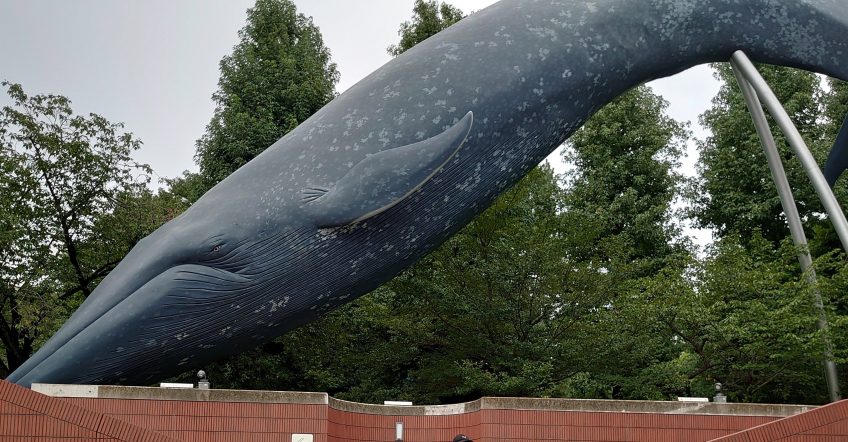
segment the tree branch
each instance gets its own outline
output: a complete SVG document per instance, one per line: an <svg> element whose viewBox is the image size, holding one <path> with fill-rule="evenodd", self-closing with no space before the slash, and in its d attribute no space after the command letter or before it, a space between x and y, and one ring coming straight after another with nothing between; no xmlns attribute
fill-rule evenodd
<svg viewBox="0 0 848 442"><path fill-rule="evenodd" d="M51 196L51 199L62 229L64 241L67 251L69 260L74 270L78 280L79 285L79 289L87 298L91 291L88 287L88 282L84 276L79 262L77 249L70 232L70 228L63 210L60 197L57 194L47 171L43 164L44 160L40 149L35 141L31 136L27 138L32 144L37 157L36 164L44 179L49 192Z"/></svg>
<svg viewBox="0 0 848 442"><path fill-rule="evenodd" d="M107 275L111 272L120 261L121 260L114 260L104 264L93 272L83 280L86 286L98 278ZM64 300L78 292L83 290L83 285L78 285L64 291L59 297L60 300Z"/></svg>

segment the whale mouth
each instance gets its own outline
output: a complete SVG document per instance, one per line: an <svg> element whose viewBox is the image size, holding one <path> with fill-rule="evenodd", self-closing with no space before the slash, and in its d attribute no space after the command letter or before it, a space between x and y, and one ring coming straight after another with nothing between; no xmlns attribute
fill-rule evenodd
<svg viewBox="0 0 848 442"><path fill-rule="evenodd" d="M94 290L82 304L50 339L33 355L12 373L5 380L28 386L30 382L22 383L29 373L98 319L148 283L153 278L167 268L166 264L160 260L149 260L145 262L138 257L154 247L152 240L148 237L141 240L119 264Z"/></svg>
<svg viewBox="0 0 848 442"><path fill-rule="evenodd" d="M200 265L181 265L167 269L130 294L124 300L81 330L57 350L16 378L15 383L26 385L43 381L68 383L114 381L146 382L160 374L157 370L143 369L155 361L155 365L178 367L193 359L200 350L214 348L216 338L229 337L238 330L233 325L238 315L231 315L227 312L238 312L242 306L249 308L244 298L250 295L256 282L254 278L223 270ZM144 378L136 378L132 373L144 373Z"/></svg>
<svg viewBox="0 0 848 442"><path fill-rule="evenodd" d="M167 253L180 253L149 239L139 243L50 340L27 361L8 377L8 381L27 386L34 382L106 383L131 381L144 383L160 372L149 368L153 361L164 370L192 361L200 349L210 350L246 331L236 324L241 322L257 324L249 316L255 313L280 316L289 300L275 293L283 291L271 279L294 268L300 246L315 237L315 232L305 229L285 229L257 240L230 241L227 252L196 263L171 265ZM131 376L135 372L152 374L142 379ZM262 317L264 322L277 325L280 320ZM184 354L179 359L169 355Z"/></svg>

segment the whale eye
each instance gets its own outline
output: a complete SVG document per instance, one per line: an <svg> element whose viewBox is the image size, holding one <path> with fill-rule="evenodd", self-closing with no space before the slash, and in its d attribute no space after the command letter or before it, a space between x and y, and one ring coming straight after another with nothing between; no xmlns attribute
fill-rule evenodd
<svg viewBox="0 0 848 442"><path fill-rule="evenodd" d="M212 252L216 252L220 251L221 247L220 245L217 245L213 247Z"/></svg>

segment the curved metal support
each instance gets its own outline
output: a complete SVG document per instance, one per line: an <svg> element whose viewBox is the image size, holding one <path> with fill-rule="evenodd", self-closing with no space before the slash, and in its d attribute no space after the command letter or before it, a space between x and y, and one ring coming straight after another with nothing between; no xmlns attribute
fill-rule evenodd
<svg viewBox="0 0 848 442"><path fill-rule="evenodd" d="M841 208L815 160L806 145L797 129L773 92L748 58L742 51L737 51L732 55L732 60L744 77L751 85L781 129L790 147L798 157L833 224L844 250L848 253L848 222Z"/></svg>
<svg viewBox="0 0 848 442"><path fill-rule="evenodd" d="M737 52L731 61L734 73L752 117L756 129L762 143L771 173L779 194L780 201L787 218L787 223L794 243L798 249L798 257L802 270L806 275L807 280L813 289L815 306L819 312L818 327L825 337L825 359L824 363L830 401L834 402L841 399L836 366L833 360L832 345L829 335L829 328L820 292L817 286L817 279L808 248L807 241L792 191L787 179L775 141L756 91L743 73L738 61L741 56L746 58L743 53ZM801 144L792 146L794 151L802 150L812 157L801 139ZM768 87L754 67L754 72L766 88ZM785 115L785 111L774 96L777 106ZM790 120L789 124L797 135L797 130ZM787 133L782 124L782 130Z"/></svg>

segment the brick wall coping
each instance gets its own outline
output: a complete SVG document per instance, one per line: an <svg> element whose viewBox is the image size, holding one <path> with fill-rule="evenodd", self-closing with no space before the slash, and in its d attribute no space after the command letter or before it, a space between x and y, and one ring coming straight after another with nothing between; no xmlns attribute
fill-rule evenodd
<svg viewBox="0 0 848 442"><path fill-rule="evenodd" d="M377 415L446 415L467 413L485 409L545 411L602 412L631 413L680 414L750 416L787 417L815 409L817 406L799 405L734 403L712 403L657 401L601 400L587 399L531 398L497 397L486 397L470 402L446 405L404 406L390 406L349 402L329 397L329 406L340 411Z"/></svg>
<svg viewBox="0 0 848 442"><path fill-rule="evenodd" d="M612 400L542 398L483 397L481 409L541 410L598 412L639 413L680 414L757 416L784 417L806 412L818 407L805 405L743 403L686 402L668 401Z"/></svg>
<svg viewBox="0 0 848 442"><path fill-rule="evenodd" d="M469 402L443 405L422 405L404 406L388 405L370 404L346 401L330 397L329 402L330 408L341 411L353 413L376 415L425 416L454 415L475 412L480 410L482 402L485 398Z"/></svg>
<svg viewBox="0 0 848 442"><path fill-rule="evenodd" d="M242 390L212 389L205 390L195 389L123 386L87 385L42 384L34 383L31 390L50 396L59 397L94 398L109 399L136 399L190 401L233 402L268 403L311 404L328 405L328 395L324 393L302 392Z"/></svg>
<svg viewBox="0 0 848 442"><path fill-rule="evenodd" d="M415 416L464 414L486 409L550 411L683 414L787 417L812 410L817 406L774 404L681 402L665 401L604 400L582 399L486 397L473 401L458 404L401 406L368 404L346 401L330 397L325 393L212 389L208 390L148 387L42 384L32 384L32 390L49 396L114 399L135 399L192 401L313 404L326 405L337 410L361 414Z"/></svg>

